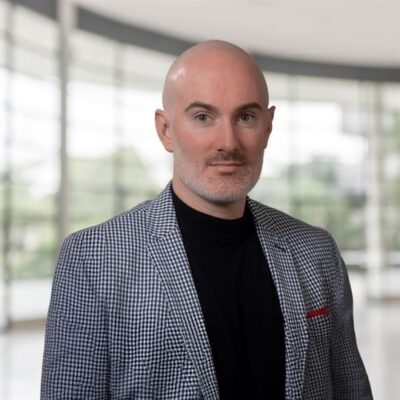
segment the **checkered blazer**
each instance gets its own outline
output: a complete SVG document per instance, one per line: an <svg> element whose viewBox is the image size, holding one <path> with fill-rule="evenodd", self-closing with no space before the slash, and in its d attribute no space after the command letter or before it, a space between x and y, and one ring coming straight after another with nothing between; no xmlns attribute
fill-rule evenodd
<svg viewBox="0 0 400 400"><path fill-rule="evenodd" d="M156 199L146 202L104 223L73 234L64 242L56 269L46 331L41 394L41 400L70 399L171 399L219 399L218 386L203 317L175 214L170 188L168 186ZM333 240L325 231L308 225L255 201L249 200L259 239L276 286L284 318L286 356L286 399L326 400L331 399L372 399L368 378L358 351L353 328L351 291L345 268Z"/></svg>

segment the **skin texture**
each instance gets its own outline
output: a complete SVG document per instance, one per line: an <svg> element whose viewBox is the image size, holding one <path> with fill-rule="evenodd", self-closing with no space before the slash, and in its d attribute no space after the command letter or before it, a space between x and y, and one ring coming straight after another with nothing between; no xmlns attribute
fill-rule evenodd
<svg viewBox="0 0 400 400"><path fill-rule="evenodd" d="M156 110L155 116L157 133L166 150L174 154L174 162L172 183L175 192L183 201L193 208L204 213L221 218L234 219L243 215L247 193L254 187L259 178L262 166L264 153L272 128L272 123L275 107L268 108L268 90L263 74L252 58L241 49L229 43L218 41L209 41L197 45L187 50L172 65L166 79L163 94L163 110Z"/></svg>

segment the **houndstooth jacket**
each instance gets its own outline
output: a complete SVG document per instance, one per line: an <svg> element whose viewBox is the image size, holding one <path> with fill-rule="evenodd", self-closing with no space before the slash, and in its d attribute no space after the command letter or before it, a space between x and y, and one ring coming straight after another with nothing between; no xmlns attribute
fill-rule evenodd
<svg viewBox="0 0 400 400"><path fill-rule="evenodd" d="M56 270L46 330L41 393L41 400L70 399L172 399L219 399L218 388L212 356L201 309L176 219L170 188L168 186L156 199L146 202L104 223L73 234L64 241ZM369 382L357 348L353 326L351 292L346 271L335 244L329 234L252 200L248 200L260 241L276 286L284 318L286 371L285 384L286 399L328 400L333 399L359 400L372 398Z"/></svg>

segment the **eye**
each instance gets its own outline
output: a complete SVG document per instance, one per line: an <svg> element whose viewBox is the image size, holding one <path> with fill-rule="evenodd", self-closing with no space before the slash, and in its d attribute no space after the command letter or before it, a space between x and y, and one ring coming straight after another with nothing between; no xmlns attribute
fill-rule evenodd
<svg viewBox="0 0 400 400"><path fill-rule="evenodd" d="M202 122L208 122L210 118L210 116L204 113L198 113L200 114L196 114L194 118L199 121Z"/></svg>
<svg viewBox="0 0 400 400"><path fill-rule="evenodd" d="M248 113L243 113L239 115L239 119L244 122L248 122L252 120L253 118L254 120L254 116Z"/></svg>

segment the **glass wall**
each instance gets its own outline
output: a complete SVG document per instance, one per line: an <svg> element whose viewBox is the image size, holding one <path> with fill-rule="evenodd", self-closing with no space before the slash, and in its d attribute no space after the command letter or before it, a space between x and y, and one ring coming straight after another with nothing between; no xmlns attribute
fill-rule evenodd
<svg viewBox="0 0 400 400"><path fill-rule="evenodd" d="M168 158L163 152L154 130L154 110L160 106L160 96L164 77L172 61L172 57L141 48L130 46L77 30L72 35L72 51L71 76L68 99L70 106L68 142L68 154L70 174L69 208L70 212L70 232L97 223L130 207L144 200L155 196L165 181L164 171Z"/></svg>
<svg viewBox="0 0 400 400"><path fill-rule="evenodd" d="M385 153L384 168L385 179L384 182L384 197L386 237L386 244L389 251L389 263L393 265L400 265L400 163L400 85L387 85L382 86L383 112L383 123L385 135L384 138L384 149Z"/></svg>
<svg viewBox="0 0 400 400"><path fill-rule="evenodd" d="M171 159L159 143L154 126L154 110L161 106L161 91L164 77L174 56L132 45L74 28L70 36L71 56L69 67L67 131L67 165L68 169L67 210L59 210L57 200L60 184L60 96L58 26L54 20L20 6L1 0L0 5L0 37L1 41L0 80L0 193L2 270L7 271L12 282L51 277L58 249L57 225L62 212L67 212L68 233L100 222L157 194L171 177ZM351 266L364 267L366 248L366 204L371 125L369 116L375 100L369 97L371 82L299 76L267 72L272 104L277 106L273 131L267 151L261 180L252 193L253 197L311 223L328 229L336 239L346 260ZM400 202L400 84L380 84L384 145L384 180L386 241L391 265L400 265L399 206Z"/></svg>
<svg viewBox="0 0 400 400"><path fill-rule="evenodd" d="M254 195L265 203L270 204L312 224L323 227L333 233L342 251L363 251L365 247L365 187L367 180L365 166L368 155L368 139L361 99L363 84L347 80L314 78L295 76L288 77L277 74L267 74L272 101L277 106L273 133L267 150L262 182L254 191Z"/></svg>
<svg viewBox="0 0 400 400"><path fill-rule="evenodd" d="M2 53L0 68L0 78L2 90L0 117L1 122L0 145L1 162L0 160L1 192L0 207L2 216L3 240L4 261L10 269L11 279L21 279L48 276L53 269L56 241L56 198L59 182L58 153L59 109L59 87L57 75L57 31L54 22L45 17L18 6L7 8L6 3L1 2L1 27Z"/></svg>

